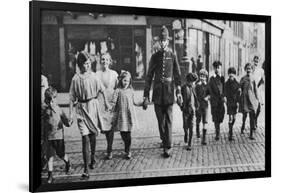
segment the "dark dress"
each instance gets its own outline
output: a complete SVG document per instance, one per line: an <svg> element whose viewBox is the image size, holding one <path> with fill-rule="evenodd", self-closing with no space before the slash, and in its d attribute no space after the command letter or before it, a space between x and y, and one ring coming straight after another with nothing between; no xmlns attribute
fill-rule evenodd
<svg viewBox="0 0 281 193"><path fill-rule="evenodd" d="M224 118L225 110L223 98L224 98L224 77L222 76L212 76L209 81L208 86L207 94L211 95L210 96L211 111L212 117L214 123L222 123Z"/></svg>
<svg viewBox="0 0 281 193"><path fill-rule="evenodd" d="M226 83L225 84L225 88L224 93L227 99L227 114L232 115L236 114L237 113L239 98L239 94L240 94L239 90L240 86L236 79L230 80L232 79L228 79Z"/></svg>

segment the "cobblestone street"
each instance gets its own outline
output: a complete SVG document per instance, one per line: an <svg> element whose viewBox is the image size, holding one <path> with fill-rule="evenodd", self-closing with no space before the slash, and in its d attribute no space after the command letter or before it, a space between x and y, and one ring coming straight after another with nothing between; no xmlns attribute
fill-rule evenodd
<svg viewBox="0 0 281 193"><path fill-rule="evenodd" d="M174 109L173 148L171 157L165 160L161 155L163 150L160 147L160 141L156 118L154 111L153 105L150 105L146 112L137 107L137 115L140 127L139 130L132 131L132 160L127 160L123 159L124 151L124 146L119 133L115 133L113 148L113 160L105 160L106 152L106 143L105 136L102 134L97 137L96 165L94 169L90 171L90 177L89 181L94 181L114 179L120 179L150 177L187 175L217 173L239 172L248 171L259 171L265 169L265 149L264 126L264 110L263 108L259 119L258 128L255 134L256 140L251 140L248 138L249 134L249 126L246 127L245 134L240 134L242 116L238 113L234 129L234 135L235 141L231 142L228 141L228 128L227 124L228 120L227 114L221 127L221 137L219 141L214 141L214 128L210 119L208 126L207 142L209 144L205 146L201 146L201 139L196 138L194 131L192 151L185 151L186 146L183 141L183 134L181 113L179 109L175 104ZM64 166L63 161L56 159L54 171L55 183L81 181L80 177L83 171L82 149L81 137L75 122L71 127L65 129L66 150L69 155L72 165L73 170L68 176L64 172ZM59 98L59 104L66 100L62 94ZM42 176L44 183L47 176L47 172L42 172ZM141 92L136 91L141 99ZM62 108L66 113L69 108ZM249 125L249 117L245 125Z"/></svg>

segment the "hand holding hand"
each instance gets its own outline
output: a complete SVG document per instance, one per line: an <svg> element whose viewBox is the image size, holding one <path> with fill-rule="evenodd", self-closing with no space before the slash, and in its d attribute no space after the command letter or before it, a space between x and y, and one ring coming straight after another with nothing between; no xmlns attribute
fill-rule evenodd
<svg viewBox="0 0 281 193"><path fill-rule="evenodd" d="M177 104L181 107L183 103L183 99L181 94L177 94Z"/></svg>
<svg viewBox="0 0 281 193"><path fill-rule="evenodd" d="M149 101L148 97L144 97L143 104L144 105L142 105L144 110L146 110L148 106L149 102Z"/></svg>

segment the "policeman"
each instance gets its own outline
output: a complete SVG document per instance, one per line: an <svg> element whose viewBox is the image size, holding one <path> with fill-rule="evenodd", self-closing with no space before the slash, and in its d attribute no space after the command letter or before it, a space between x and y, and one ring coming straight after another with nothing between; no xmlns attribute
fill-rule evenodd
<svg viewBox="0 0 281 193"><path fill-rule="evenodd" d="M182 97L180 89L181 89L180 68L176 56L168 46L169 42L169 33L167 28L164 25L161 29L160 38L160 50L153 54L150 60L149 67L145 82L144 97L143 108L146 109L149 102L149 94L153 78L154 78L153 94L152 99L154 103L155 112L157 117L160 136L162 143L164 152L163 155L166 158L170 157L171 153L172 141L172 128L173 114L174 92L174 83L176 86L176 91L177 99L178 103L182 103Z"/></svg>

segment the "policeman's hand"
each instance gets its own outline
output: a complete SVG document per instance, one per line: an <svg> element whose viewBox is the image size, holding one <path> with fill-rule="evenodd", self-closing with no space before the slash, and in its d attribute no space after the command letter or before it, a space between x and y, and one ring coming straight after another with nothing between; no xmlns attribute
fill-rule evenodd
<svg viewBox="0 0 281 193"><path fill-rule="evenodd" d="M144 110L146 110L148 106L149 102L149 101L148 97L144 97L143 104L144 105L142 105Z"/></svg>

